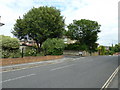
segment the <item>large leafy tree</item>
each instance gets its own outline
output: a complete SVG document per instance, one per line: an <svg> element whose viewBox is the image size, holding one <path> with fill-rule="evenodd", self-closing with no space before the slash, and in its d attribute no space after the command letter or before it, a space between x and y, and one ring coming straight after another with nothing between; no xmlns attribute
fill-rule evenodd
<svg viewBox="0 0 120 90"><path fill-rule="evenodd" d="M100 31L100 24L99 26L98 22L90 20L82 19L80 20L73 20L73 23L69 24L68 29L67 36L72 39L74 40L78 40L80 42L81 46L84 46L86 51L90 52L90 53L95 51L98 45L96 42L98 39L98 34Z"/></svg>
<svg viewBox="0 0 120 90"><path fill-rule="evenodd" d="M65 27L63 16L61 16L60 10L57 9L53 7L42 6L38 8L33 8L30 10L24 15L23 14L23 18L21 18L17 19L16 24L14 26L14 30L12 32L17 38L22 39L24 38L25 40L26 37L31 38L35 41L36 41L39 51L40 49L40 48L43 42L49 38L58 38L62 37L64 29L64 25Z"/></svg>

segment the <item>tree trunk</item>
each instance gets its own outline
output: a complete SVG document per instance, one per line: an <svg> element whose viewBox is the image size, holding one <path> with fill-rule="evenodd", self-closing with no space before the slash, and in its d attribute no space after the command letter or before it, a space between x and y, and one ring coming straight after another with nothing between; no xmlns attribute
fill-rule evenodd
<svg viewBox="0 0 120 90"><path fill-rule="evenodd" d="M41 47L43 42L39 42L38 40L35 40L37 45L37 49L38 53L42 51L42 48Z"/></svg>

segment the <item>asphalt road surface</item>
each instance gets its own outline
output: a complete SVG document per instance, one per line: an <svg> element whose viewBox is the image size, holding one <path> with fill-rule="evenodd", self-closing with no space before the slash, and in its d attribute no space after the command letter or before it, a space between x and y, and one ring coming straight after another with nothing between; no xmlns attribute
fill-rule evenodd
<svg viewBox="0 0 120 90"><path fill-rule="evenodd" d="M2 82L0 82L2 84L2 88L101 88L114 71L117 68L118 64L118 57L116 56L98 56L84 57L74 56L72 57L68 56L63 58L68 60L65 61L60 63L46 65L37 67L20 70L13 71L7 72L3 72L2 75ZM118 88L117 86L116 88Z"/></svg>

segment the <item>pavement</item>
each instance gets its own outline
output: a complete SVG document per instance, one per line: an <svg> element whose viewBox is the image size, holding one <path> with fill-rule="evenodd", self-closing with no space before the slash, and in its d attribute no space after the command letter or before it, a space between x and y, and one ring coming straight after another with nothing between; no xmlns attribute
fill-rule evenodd
<svg viewBox="0 0 120 90"><path fill-rule="evenodd" d="M34 66L31 68L17 69L5 71L2 74L2 80L0 83L2 84L2 88L101 88L114 71L117 68L118 64L118 57L116 56L95 56L87 57L71 56L67 56L62 59L60 59L57 61L51 63L51 64L42 65L36 64L39 66ZM118 87L114 85L113 84L114 88L118 88ZM116 79L117 81L117 78Z"/></svg>
<svg viewBox="0 0 120 90"><path fill-rule="evenodd" d="M5 66L0 67L0 73L4 72L13 71L24 69L31 68L38 67L42 65L54 64L63 62L69 60L67 58L61 58L63 59L50 60L46 61L42 61L29 63L18 64ZM69 59L70 62L70 57ZM67 57L67 56L66 55L66 57Z"/></svg>

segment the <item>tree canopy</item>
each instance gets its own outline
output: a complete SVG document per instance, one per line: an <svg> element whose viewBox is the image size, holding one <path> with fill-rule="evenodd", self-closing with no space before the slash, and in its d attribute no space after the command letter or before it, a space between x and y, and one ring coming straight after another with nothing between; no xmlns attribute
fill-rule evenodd
<svg viewBox="0 0 120 90"><path fill-rule="evenodd" d="M64 29L64 25L65 27L63 16L61 16L61 14L60 10L57 9L53 7L42 6L38 8L33 8L30 10L24 15L23 14L23 18L20 18L16 20L16 24L14 26L14 30L12 32L17 38L22 39L27 37L31 38L36 41L38 48L40 48L43 42L49 38L58 38L62 37Z"/></svg>
<svg viewBox="0 0 120 90"><path fill-rule="evenodd" d="M73 23L69 24L68 27L67 36L72 39L74 40L78 40L80 43L82 45L86 48L84 49L91 53L92 51L93 53L96 49L98 44L96 42L98 39L98 35L97 35L100 31L100 26L102 26L98 24L98 22L90 20L83 19L79 20L73 20Z"/></svg>
<svg viewBox="0 0 120 90"><path fill-rule="evenodd" d="M120 52L120 43L116 44L114 45L116 46L113 46L109 47L109 49L112 53L110 54L113 54L117 52Z"/></svg>

